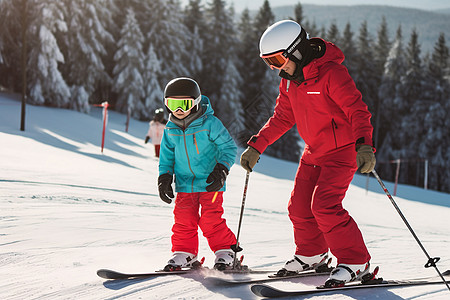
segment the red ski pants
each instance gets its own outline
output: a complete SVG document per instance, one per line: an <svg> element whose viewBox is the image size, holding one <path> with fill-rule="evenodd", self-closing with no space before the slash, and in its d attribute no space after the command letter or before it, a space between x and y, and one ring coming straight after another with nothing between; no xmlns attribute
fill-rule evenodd
<svg viewBox="0 0 450 300"><path fill-rule="evenodd" d="M356 223L342 205L343 199L356 170L356 154L353 145L327 155L319 161L319 165L315 165L309 158L308 154L303 154L295 179L295 184L288 207L289 215L294 227L294 236L296 247L296 254L307 256L311 256L326 252L330 249L331 253L338 259L337 263L354 264L364 264L370 260L370 256L366 247L361 233Z"/></svg>
<svg viewBox="0 0 450 300"><path fill-rule="evenodd" d="M213 252L222 249L227 249L236 244L236 238L234 234L228 227L225 220L222 216L224 211L222 206L223 200L223 192L217 192L217 196L215 197L216 192L183 193L179 192L176 197L174 211L174 224L172 228L172 252L181 251L196 254L197 256L199 243L198 238L198 226L202 230L203 236L207 239L209 246Z"/></svg>

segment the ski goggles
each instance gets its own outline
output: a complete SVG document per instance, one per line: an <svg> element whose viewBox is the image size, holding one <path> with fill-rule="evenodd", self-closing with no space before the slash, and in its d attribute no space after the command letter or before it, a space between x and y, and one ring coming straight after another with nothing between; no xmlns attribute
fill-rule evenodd
<svg viewBox="0 0 450 300"><path fill-rule="evenodd" d="M185 112L189 111L194 105L194 103L196 99L190 98L175 98L167 97L169 98L165 98L165 104L168 109L173 112L174 112L179 109L180 109Z"/></svg>
<svg viewBox="0 0 450 300"><path fill-rule="evenodd" d="M262 55L260 56L264 61L272 70L275 69L281 69L286 65L289 60L290 59L284 56L285 50L278 52L266 55Z"/></svg>

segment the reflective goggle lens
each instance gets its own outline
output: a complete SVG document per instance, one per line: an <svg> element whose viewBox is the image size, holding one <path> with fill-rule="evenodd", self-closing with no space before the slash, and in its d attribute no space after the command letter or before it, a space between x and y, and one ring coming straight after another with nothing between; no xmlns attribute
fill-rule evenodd
<svg viewBox="0 0 450 300"><path fill-rule="evenodd" d="M190 110L193 107L194 99L190 98L176 99L178 98L166 98L165 100L165 104L170 110L174 112L178 109L180 109L186 112Z"/></svg>
<svg viewBox="0 0 450 300"><path fill-rule="evenodd" d="M284 52L278 52L278 53L267 55L265 55L261 56L265 63L273 69L274 68L281 69L285 66L288 61L288 58L284 57L282 54Z"/></svg>

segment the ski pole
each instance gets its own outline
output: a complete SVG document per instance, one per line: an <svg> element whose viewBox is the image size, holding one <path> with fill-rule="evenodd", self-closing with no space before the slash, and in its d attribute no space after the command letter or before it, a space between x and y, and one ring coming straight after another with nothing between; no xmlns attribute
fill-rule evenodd
<svg viewBox="0 0 450 300"><path fill-rule="evenodd" d="M404 222L411 233L427 257L428 259L427 263L425 264L425 268L429 268L429 267L433 266L444 283L449 290L450 292L450 287L449 285L436 265L436 263L441 259L438 257L431 258L430 256L422 244L412 228L405 217L393 198L377 173L374 168L371 173L375 176L375 177L395 208Z"/></svg>
<svg viewBox="0 0 450 300"><path fill-rule="evenodd" d="M237 235L236 239L236 243L233 250L235 253L233 264L233 270L236 266L237 262L237 252L239 252L241 250L239 246L239 240L240 232L242 221L247 191L250 173L251 172L247 171L246 176L244 187L243 196L240 213Z"/></svg>

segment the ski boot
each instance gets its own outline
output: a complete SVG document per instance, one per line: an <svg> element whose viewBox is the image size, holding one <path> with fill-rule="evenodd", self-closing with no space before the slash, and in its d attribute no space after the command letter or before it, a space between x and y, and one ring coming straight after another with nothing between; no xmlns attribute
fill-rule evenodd
<svg viewBox="0 0 450 300"><path fill-rule="evenodd" d="M233 268L235 253L233 250L229 249L223 249L215 251L215 256L216 254L214 269L221 271L228 270ZM240 261L238 261L239 266L240 265Z"/></svg>
<svg viewBox="0 0 450 300"><path fill-rule="evenodd" d="M313 256L294 255L294 258L286 262L283 268L278 271L273 277L279 277L292 276L304 271L311 270L315 270L318 272L328 272L332 270L328 266L332 259L328 259L328 253L326 252L321 254Z"/></svg>
<svg viewBox="0 0 450 300"><path fill-rule="evenodd" d="M190 268L195 269L200 267L202 263L198 261L196 255L186 252L176 251L169 260L167 265L165 266L163 270L166 271L173 271L180 270L184 268Z"/></svg>
<svg viewBox="0 0 450 300"><path fill-rule="evenodd" d="M377 267L373 273L370 272L370 265L368 261L367 263L363 264L338 264L335 269L331 271L329 278L325 281L324 287L327 288L340 287L345 285L346 283L358 280L362 281L362 283L369 282L375 280L375 276L378 271Z"/></svg>

